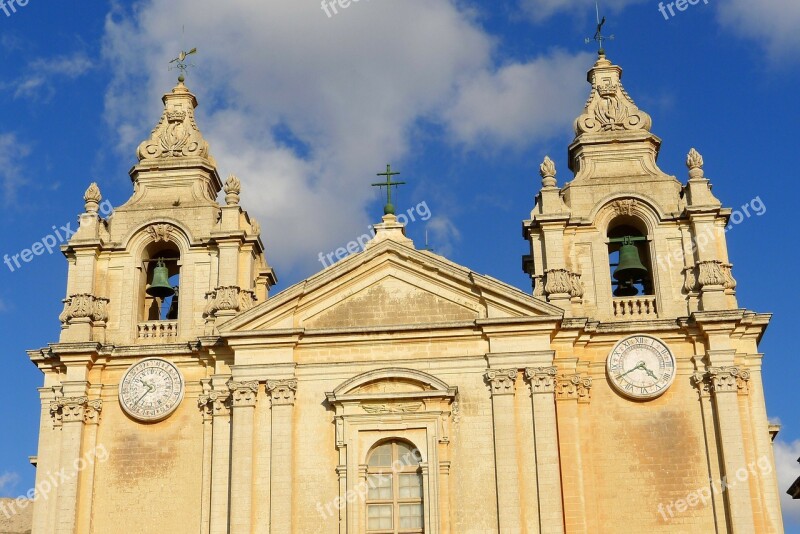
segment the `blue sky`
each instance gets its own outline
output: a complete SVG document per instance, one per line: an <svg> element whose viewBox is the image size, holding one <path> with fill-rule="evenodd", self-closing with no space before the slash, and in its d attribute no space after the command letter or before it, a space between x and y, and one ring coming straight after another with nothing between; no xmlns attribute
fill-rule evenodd
<svg viewBox="0 0 800 534"><path fill-rule="evenodd" d="M268 258L279 274L279 290L321 269L317 256L349 242L380 218L382 203L370 184L390 160L408 184L399 190L395 203L401 211L425 201L433 217L409 224L409 234L420 245L427 229L431 246L454 261L527 290L531 287L519 265L526 248L519 222L528 217L539 185L538 166L546 153L556 161L560 185L569 178L565 151L589 90L584 77L595 56L583 39L593 33L594 4L583 0L448 1L442 0L360 0L328 17L316 0L229 1L192 0L92 3L31 1L8 15L0 11L0 252L15 255L78 217L85 188L94 180L116 206L132 194L127 172L135 161L135 149L160 117L160 95L172 87L176 74L166 67L180 49L200 48L187 82L200 101L198 120L224 177L233 172L243 180L242 204L261 221ZM659 165L685 182L685 154L694 146L703 154L716 196L735 210L758 196L768 208L762 216L748 218L727 234L740 306L776 314L762 342L768 414L784 424L776 449L782 494L800 471L800 418L796 416L798 366L790 340L798 291L784 281L798 249L797 233L789 231L798 193L795 154L800 55L800 5L794 0L705 0L665 18L654 0L615 0L606 4L607 30L617 38L606 47L610 59L624 68L625 87L640 107L653 117L653 131L664 140ZM31 487L34 473L26 459L36 451L41 376L23 352L57 340L66 276L65 258L45 253L14 271L0 264L0 319L7 346L0 398L10 414L0 448L0 495L18 495ZM800 505L784 506L788 532L800 532Z"/></svg>

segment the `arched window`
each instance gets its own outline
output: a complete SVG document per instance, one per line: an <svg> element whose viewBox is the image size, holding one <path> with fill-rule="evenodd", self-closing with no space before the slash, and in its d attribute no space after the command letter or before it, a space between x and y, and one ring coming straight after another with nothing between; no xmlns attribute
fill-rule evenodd
<svg viewBox="0 0 800 534"><path fill-rule="evenodd" d="M645 230L641 222L632 217L620 217L612 223L608 231L609 261L611 269L611 283L614 297L630 297L640 295L653 295L654 291L649 249Z"/></svg>
<svg viewBox="0 0 800 534"><path fill-rule="evenodd" d="M424 532L423 491L422 476L420 466L421 454L412 444L401 440L392 440L377 445L369 452L367 474L368 491L366 506L368 533L386 533L405 534Z"/></svg>
<svg viewBox="0 0 800 534"><path fill-rule="evenodd" d="M178 319L179 286L180 278L180 257L178 249L171 243L166 245L162 244L158 248L152 246L146 251L143 261L146 274L143 291L144 296L143 311L143 321L169 321Z"/></svg>

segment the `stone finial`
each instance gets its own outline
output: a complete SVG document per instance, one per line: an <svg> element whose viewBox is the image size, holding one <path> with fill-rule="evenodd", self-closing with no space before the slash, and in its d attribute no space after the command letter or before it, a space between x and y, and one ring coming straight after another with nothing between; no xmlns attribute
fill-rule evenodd
<svg viewBox="0 0 800 534"><path fill-rule="evenodd" d="M687 156L686 164L689 170L690 178L702 178L704 174L703 170L704 162L702 155L693 147L689 152Z"/></svg>
<svg viewBox="0 0 800 534"><path fill-rule="evenodd" d="M84 195L85 207L85 211L88 213L97 213L102 197L100 190L97 184L93 182L87 189Z"/></svg>
<svg viewBox="0 0 800 534"><path fill-rule="evenodd" d="M555 177L557 173L555 163L548 157L550 156L545 156L543 163L540 166L540 174L542 178L542 185L545 187L554 187L557 183Z"/></svg>
<svg viewBox="0 0 800 534"><path fill-rule="evenodd" d="M241 184L240 180L235 175L231 174L228 178L224 185L224 190L226 194L225 198L227 205L238 205L240 200Z"/></svg>

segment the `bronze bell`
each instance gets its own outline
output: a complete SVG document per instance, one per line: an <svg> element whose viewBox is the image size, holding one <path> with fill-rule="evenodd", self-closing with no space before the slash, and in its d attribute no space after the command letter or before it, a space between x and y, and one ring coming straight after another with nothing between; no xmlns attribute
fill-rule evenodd
<svg viewBox="0 0 800 534"><path fill-rule="evenodd" d="M173 295L175 292L169 281L169 271L163 260L161 257L153 271L153 277L150 286L146 289L146 293L151 296L163 299Z"/></svg>
<svg viewBox="0 0 800 534"><path fill-rule="evenodd" d="M626 237L619 251L619 263L613 275L616 280L623 282L631 282L644 279L648 273L647 268L643 265L639 256L638 248Z"/></svg>

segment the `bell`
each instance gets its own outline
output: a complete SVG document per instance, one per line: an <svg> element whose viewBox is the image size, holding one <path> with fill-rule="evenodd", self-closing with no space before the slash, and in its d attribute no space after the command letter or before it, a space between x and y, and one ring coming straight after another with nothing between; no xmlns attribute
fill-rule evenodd
<svg viewBox="0 0 800 534"><path fill-rule="evenodd" d="M169 281L169 271L162 259L159 259L157 265L153 271L153 277L150 286L146 289L146 293L151 296L163 299L173 295L175 292Z"/></svg>
<svg viewBox="0 0 800 534"><path fill-rule="evenodd" d="M619 263L613 275L616 280L631 282L636 280L640 280L646 277L648 273L647 269L641 262L638 249L634 244L626 240L619 250Z"/></svg>
<svg viewBox="0 0 800 534"><path fill-rule="evenodd" d="M639 292L637 288L633 285L631 281L627 281L625 282L620 282L617 288L613 294L616 297L627 297L636 296Z"/></svg>

